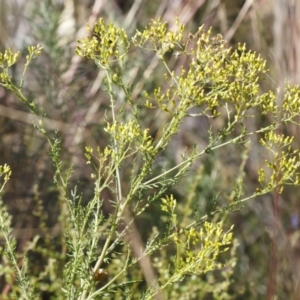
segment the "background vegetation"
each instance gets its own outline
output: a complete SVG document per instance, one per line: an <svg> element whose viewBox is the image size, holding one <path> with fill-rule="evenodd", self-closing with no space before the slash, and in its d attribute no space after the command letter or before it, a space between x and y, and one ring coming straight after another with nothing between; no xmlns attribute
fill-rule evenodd
<svg viewBox="0 0 300 300"><path fill-rule="evenodd" d="M28 45L41 44L44 49L40 59L31 65L24 88L47 113L45 120L45 128L60 132L62 142L62 155L65 161L73 164L72 182L77 184L85 200L92 197L94 187L90 178L91 168L85 164L84 147L88 145L95 149L106 145L106 138L101 135L104 124L104 112L110 107L109 98L101 86L103 75L93 63L75 55L76 40L86 35L85 23L93 24L100 17L114 22L131 34L149 23L151 19L159 16L172 27L177 16L194 33L202 23L206 29L212 26L214 34L221 33L230 46L236 47L238 43L247 42L247 48L259 52L268 61L269 75L261 85L262 92L282 86L287 78L293 85L300 81L300 52L299 48L300 22L300 5L295 1L274 0L232 1L228 0L222 1L137 1L7 1L0 1L0 52L10 47L21 52L21 58L25 58ZM245 203L241 210L225 215L228 228L234 223L234 233L239 245L236 249L237 262L232 275L232 283L229 288L230 299L274 299L274 294L280 299L290 299L300 294L299 242L299 203L298 188L291 188L278 197L272 193ZM14 95L0 87L0 165L6 163L11 166L13 175L6 187L6 192L3 199L13 217L13 234L17 239L17 249L23 249L37 235L47 238L40 247L51 244L55 249L55 241L61 238L61 229L57 218L61 209L58 201L59 193L53 183L54 170L49 155L49 144L32 125L34 120L23 105L16 100ZM218 190L231 192L234 177L241 164L240 158L232 147L199 161L189 176L183 179L182 183L172 191L176 197L183 215L185 210L210 211L210 206ZM210 124L206 118L193 119L183 123L180 133L174 138L167 157L162 157L158 164L163 165L167 159L170 165L180 162L180 156L185 148L190 148L195 141L201 147L207 144L207 134ZM142 69L132 65L127 79L134 83L133 97L139 98L143 90L151 89L162 77L157 69L158 57L150 53ZM256 171L264 159L261 155L257 140L251 139L253 146L245 165L245 190L249 193L255 191L258 185ZM155 225L158 231L163 222L163 216L158 215L158 210L154 205L146 213L144 219L138 221L136 234L131 237L138 248L148 232L143 232ZM209 287L219 280L217 275L208 274L203 280L203 295L196 294L195 299L216 299ZM144 115L145 121L155 133L164 121L159 115ZM279 129L284 133L295 136L299 147L299 127L290 125ZM267 116L248 124L255 131L268 122ZM43 270L43 253L35 253L36 270ZM0 282L2 296L8 294L10 285L1 277ZM14 65L14 76L20 76L24 62L20 61L20 65ZM171 57L174 68L179 67L182 60ZM104 213L108 214L112 209L108 200L104 205ZM187 187L195 191L186 204ZM186 300L192 293L192 284L187 293ZM225 124L220 120L219 129ZM273 231L276 223L278 231ZM65 249L58 249L63 253Z"/></svg>

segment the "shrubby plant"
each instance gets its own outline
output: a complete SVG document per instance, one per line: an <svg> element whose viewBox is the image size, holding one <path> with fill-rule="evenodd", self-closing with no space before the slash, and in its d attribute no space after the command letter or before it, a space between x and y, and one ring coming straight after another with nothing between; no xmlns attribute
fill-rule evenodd
<svg viewBox="0 0 300 300"><path fill-rule="evenodd" d="M278 101L279 90L260 93L259 84L267 70L265 61L256 53L246 50L245 45L240 45L235 49L229 49L221 35L212 36L211 30L205 31L202 25L195 34L184 35L184 25L177 20L177 30L169 30L167 24L159 20L152 20L148 27L129 38L124 30L100 19L93 28L88 26L91 35L79 40L75 51L77 55L92 60L105 75L103 86L110 98L110 111L106 112L104 131L109 138L109 143L103 148L85 147L86 162L92 167L91 179L95 184L93 199L83 199L76 186L69 186L73 170L61 159L59 135L52 136L43 125L44 114L32 99L23 94L23 86L28 65L43 51L41 46L29 46L23 73L19 84L10 74L10 68L17 62L19 54L9 49L0 54L0 84L14 93L37 118L36 128L47 140L50 146L50 156L55 167L54 182L59 192L61 233L61 238L52 249L40 247L38 235L22 252L17 251L16 242L11 232L11 218L1 201L1 235L4 239L0 272L10 286L10 292L6 299L41 299L45 291L54 299L198 299L210 294L215 299L233 299L229 292L230 280L236 262L235 253L237 246L232 234L233 226L229 227L223 224L226 213L241 208L243 202L273 191L282 192L285 185L299 185L299 151L292 148L293 137L278 134L278 128L284 124L296 123L295 119L300 113L300 88L286 85L282 102ZM241 162L239 174L225 205L219 205L217 196L211 200L210 210L204 213L196 209L184 211L183 207L190 204L196 190L192 186L185 200L178 203L170 190L189 174L196 161L232 144L240 150ZM202 149L196 145L182 153L181 162L171 167L166 164L158 170L157 158L165 155L172 139L181 129L180 125L187 118L196 118L202 116L208 118L212 125L207 134L207 146ZM165 69L164 82L153 89L145 91L142 97L132 98L132 83L126 81L126 65L135 58L132 53L138 49L144 54L148 51L154 51ZM260 185L254 193L247 195L243 193L244 167L251 146L250 137L254 135L258 136L263 150L270 154L264 165L259 168L257 177ZM153 228L146 238L145 246L136 250L131 239L137 232L135 222L144 215L151 206L159 206L162 225ZM164 122L161 130L154 134L142 119L145 112L163 115ZM246 120L267 115L268 124L256 131L250 131ZM178 73L171 69L169 62L171 53L177 59L185 58L188 63L182 66ZM34 257L33 253L43 254L45 264L43 272L36 272L33 267ZM10 168L6 165L0 167L1 193L11 174ZM104 214L103 201L109 201L113 208L110 213ZM124 170L130 167L130 184L124 184ZM213 125L220 118L226 120L222 128L216 129ZM201 169L194 180L201 180ZM191 110L198 107L197 115Z"/></svg>

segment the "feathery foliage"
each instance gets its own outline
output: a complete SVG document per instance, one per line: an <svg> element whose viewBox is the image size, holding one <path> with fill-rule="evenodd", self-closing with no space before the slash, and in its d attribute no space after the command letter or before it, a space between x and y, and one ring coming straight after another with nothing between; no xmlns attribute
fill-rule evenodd
<svg viewBox="0 0 300 300"><path fill-rule="evenodd" d="M245 45L239 45L237 49L230 49L220 34L213 36L201 26L196 33L184 35L184 25L177 20L177 30L169 30L167 24L158 19L151 21L148 27L129 38L124 30L100 19L93 28L87 27L92 34L79 40L75 51L77 55L92 60L105 76L103 84L110 100L110 111L106 112L104 131L111 141L103 148L85 147L86 163L92 166L91 179L94 183L94 195L92 199L83 199L76 186L69 186L73 168L65 164L61 159L59 135L52 136L43 125L44 114L31 97L24 95L22 91L28 65L42 52L40 45L28 47L28 54L20 82L11 77L10 69L17 61L19 54L9 49L0 54L0 84L14 93L28 108L37 119L36 127L47 140L50 146L50 155L55 169L54 182L59 192L61 216L61 239L57 242L57 247L50 250L37 246L39 237L33 240L23 254L18 253L11 229L10 218L5 207L1 202L1 234L5 237L4 254L0 270L11 285L11 296L17 299L42 299L43 292L48 291L53 299L183 299L198 299L210 293L216 299L232 299L229 295L230 278L235 264L235 253L237 246L232 234L233 227L225 228L223 220L228 212L240 209L244 202L275 190L282 192L285 185L299 185L299 151L292 148L293 137L278 134L277 130L282 124L295 123L295 118L300 115L300 89L287 84L283 103L276 103L279 90L260 93L259 84L267 70L265 61L256 53L246 50ZM226 205L219 205L217 196L211 200L210 208L204 213L198 211L184 215L179 214L180 207L189 203L178 203L170 191L187 176L197 160L230 145L240 149L241 159L241 168ZM201 116L209 119L212 125L208 135L206 148L200 149L195 145L182 154L181 162L171 167L166 164L158 171L157 158L165 155L174 135L178 133L185 118L196 118ZM132 82L127 82L126 67L138 51L142 55L149 51L155 51L165 69L164 82L137 99L132 97ZM258 180L261 185L253 194L244 195L243 182L244 176L243 167L251 146L250 139L254 134L260 138L262 150L271 153L270 159L258 171ZM134 252L130 235L137 221L153 206L159 207L162 214L163 232L153 227L147 237L145 247ZM143 122L144 112L163 114L165 122L162 129L155 134ZM41 273L27 267L31 251L43 252L48 262ZM250 131L246 120L268 115L271 122L258 130ZM188 65L183 65L179 73L175 73L168 64L171 53L179 60L183 56L187 57ZM0 175L5 177L0 193L10 176L9 166L3 166L0 170ZM222 128L216 129L212 124L221 116L227 120ZM103 208L105 200L114 208L109 214L105 214ZM201 279L206 274L214 285L213 290ZM130 184L123 184L125 174L130 173ZM150 269L156 274L154 278L146 276ZM142 266L145 261L151 262L149 269ZM213 270L220 270L221 278L214 275ZM198 108L198 114L192 113L192 108ZM66 255L60 253L66 248ZM197 278L202 282L194 284Z"/></svg>

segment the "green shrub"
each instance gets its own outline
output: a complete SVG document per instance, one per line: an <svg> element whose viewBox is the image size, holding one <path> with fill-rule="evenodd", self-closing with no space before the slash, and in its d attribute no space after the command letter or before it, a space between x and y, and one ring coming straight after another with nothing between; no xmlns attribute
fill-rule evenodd
<svg viewBox="0 0 300 300"><path fill-rule="evenodd" d="M202 27L195 33L184 37L184 26L177 20L177 30L168 30L167 25L159 20L152 21L144 31L139 31L131 38L121 29L100 19L93 28L87 27L92 35L79 40L75 51L77 55L91 59L105 75L103 86L110 99L110 111L106 112L104 132L110 140L104 148L85 147L86 162L93 168L91 178L95 186L93 199L83 199L76 186L70 187L72 168L62 159L59 135L52 136L43 125L44 114L31 98L24 95L23 90L27 67L43 50L40 46L30 46L20 83L11 77L10 69L17 61L19 54L9 49L0 55L0 84L14 93L37 118L36 128L47 140L50 146L50 156L55 167L54 182L59 192L61 234L50 248L51 236L42 240L38 235L20 252L12 235L11 220L6 208L1 201L0 229L5 244L1 247L2 259L0 270L11 290L3 299L42 299L46 295L52 299L202 299L210 295L215 299L233 299L235 295L230 295L231 276L236 262L235 251L238 246L232 235L233 226L223 225L227 212L240 209L244 202L273 191L282 192L285 185L299 185L299 152L292 147L293 137L278 134L277 130L282 124L295 123L295 119L300 113L300 89L286 84L283 102L277 101L278 92L259 93L259 83L267 71L265 62L260 56L241 45L235 50L227 48L222 35L213 36ZM190 207L196 194L195 181L202 181L203 175L201 167L195 170L186 199L178 203L171 191L174 186L179 185L190 176L196 161L202 158L207 159L221 147L236 147L240 154L240 165L235 184L227 195L225 205L219 203L217 192L204 213ZM207 134L208 144L202 149L196 145L182 153L181 162L158 167L157 159L166 156L172 139L181 129L182 122L187 118L205 117L210 120L211 127ZM132 98L132 82L127 82L126 67L138 55L146 55L147 51L155 51L166 73L162 80L158 71L157 87L146 90L142 96ZM244 196L244 168L251 145L250 138L255 134L260 140L262 150L270 155L258 171L259 188L253 193ZM137 223L151 207L156 207L157 223L140 237ZM246 121L267 115L268 125L255 131L250 131ZM144 119L145 113L160 115L160 130L154 133ZM172 54L177 59L185 58L188 63L182 66L179 73L174 72L169 63ZM1 193L11 174L10 168L5 164L0 170L2 180ZM103 202L108 200L113 209L110 213L104 214ZM43 257L44 266L37 268L34 262L39 255ZM222 127L213 126L220 119L226 120ZM130 181L125 178L129 173Z"/></svg>

